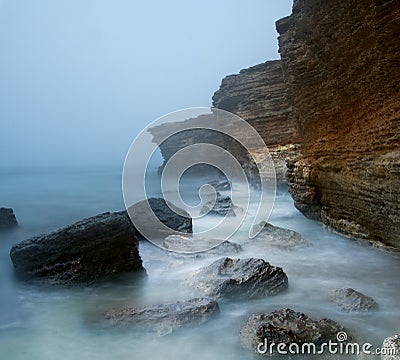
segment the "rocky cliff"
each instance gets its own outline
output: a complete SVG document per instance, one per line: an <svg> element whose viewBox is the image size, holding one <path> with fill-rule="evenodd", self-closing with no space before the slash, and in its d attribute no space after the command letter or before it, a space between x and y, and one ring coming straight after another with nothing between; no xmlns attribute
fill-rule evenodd
<svg viewBox="0 0 400 360"><path fill-rule="evenodd" d="M400 4L398 0L345 1L323 0L294 0L292 15L277 22L280 49L289 102L293 108L289 122L295 122L304 141L301 158L289 164L290 191L298 208L307 216L323 222L338 231L353 237L362 238L399 249L400 243L400 56Z"/></svg>
<svg viewBox="0 0 400 360"><path fill-rule="evenodd" d="M241 70L239 74L231 75L224 78L219 89L213 96L213 107L234 113L250 123L259 133L268 147L274 161L278 181L286 181L286 159L292 159L296 156L299 146L300 138L297 131L295 120L290 115L292 110L286 98L286 86L283 79L281 60L276 60L263 63L247 69ZM252 177L255 169L245 152L241 151L235 142L207 130L190 130L175 135L160 146L163 157L166 161L178 150L188 145L198 142L206 142L223 146L235 155L245 168L248 175ZM174 125L167 124L150 129L157 144L167 128Z"/></svg>

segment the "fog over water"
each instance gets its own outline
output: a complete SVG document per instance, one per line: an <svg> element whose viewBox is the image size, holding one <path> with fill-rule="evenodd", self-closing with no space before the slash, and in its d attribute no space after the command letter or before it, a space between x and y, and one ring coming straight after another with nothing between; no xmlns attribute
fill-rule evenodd
<svg viewBox="0 0 400 360"><path fill-rule="evenodd" d="M278 59L275 20L291 13L292 0L275 2L259 0L247 2L237 0L223 1L139 1L17 0L0 0L0 167L106 164L122 165L124 157L133 138L145 125L168 112L188 107L211 106L211 97L224 76L269 59Z"/></svg>

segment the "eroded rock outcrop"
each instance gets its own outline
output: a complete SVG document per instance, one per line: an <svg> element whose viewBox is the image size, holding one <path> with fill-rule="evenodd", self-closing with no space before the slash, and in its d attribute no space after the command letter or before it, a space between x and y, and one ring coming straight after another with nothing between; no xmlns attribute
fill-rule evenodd
<svg viewBox="0 0 400 360"><path fill-rule="evenodd" d="M213 96L213 107L236 114L251 124L257 131L267 145L275 165L278 183L286 181L286 160L295 159L298 152L300 139L293 118L289 116L291 108L286 99L286 86L283 79L281 62L278 60L266 62L243 70L238 74L228 76L223 79L220 88ZM173 136L160 145L161 151L165 161L169 160L174 153L186 146L201 142L211 143L223 147L234 154L245 170L250 180L256 182L254 174L257 171L255 165L239 145L227 137L213 131L201 129L183 131ZM173 127L174 123L170 123L150 128L154 143L160 144L165 133Z"/></svg>
<svg viewBox="0 0 400 360"><path fill-rule="evenodd" d="M11 259L18 275L31 278L39 278L53 284L68 284L92 281L109 275L142 269L142 261L139 255L138 244L134 228L126 212L122 211L115 213L105 213L85 219L51 233L34 237L13 246L10 253Z"/></svg>
<svg viewBox="0 0 400 360"><path fill-rule="evenodd" d="M400 88L399 56L400 10L398 1L388 0L365 2L353 0L336 1L294 0L292 15L278 21L279 45L289 101L293 108L290 117L295 122L304 141L301 159L290 163L289 170L290 191L298 208L307 216L321 221L342 233L400 249L400 243Z"/></svg>

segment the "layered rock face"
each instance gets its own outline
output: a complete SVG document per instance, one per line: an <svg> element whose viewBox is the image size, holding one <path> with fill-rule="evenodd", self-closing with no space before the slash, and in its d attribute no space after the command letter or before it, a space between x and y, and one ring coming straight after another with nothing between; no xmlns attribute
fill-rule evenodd
<svg viewBox="0 0 400 360"><path fill-rule="evenodd" d="M290 163L288 175L291 193L298 208L307 216L322 221L334 229L353 237L362 238L399 249L400 245L400 84L399 58L400 8L398 1L382 0L363 2L352 0L340 1L295 0L292 15L277 22L280 49L289 102L293 107L290 120L295 122L304 141L301 158Z"/></svg>
<svg viewBox="0 0 400 360"><path fill-rule="evenodd" d="M264 62L247 69L241 70L239 74L226 76L222 81L220 88L213 96L213 107L233 113L241 117L254 127L267 145L273 159L276 170L278 182L286 181L286 160L295 158L299 147L300 138L297 131L294 119L290 116L291 108L286 99L286 86L283 79L282 69L280 60ZM159 146L166 162L177 151L184 147L195 143L204 142L218 145L223 147L235 155L244 168L250 179L254 180L253 175L256 171L255 165L235 141L212 131L201 129L182 132L171 137ZM170 128L174 124L166 124L150 129L155 141L159 145L159 140L166 131L166 127Z"/></svg>

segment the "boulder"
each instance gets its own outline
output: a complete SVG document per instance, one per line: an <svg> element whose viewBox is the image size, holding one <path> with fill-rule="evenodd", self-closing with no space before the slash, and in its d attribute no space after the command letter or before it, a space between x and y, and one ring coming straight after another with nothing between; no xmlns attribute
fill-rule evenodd
<svg viewBox="0 0 400 360"><path fill-rule="evenodd" d="M141 222L142 226L146 226L146 220L148 223L148 228L150 229L154 228L154 224L151 223L147 214L147 206L146 201L147 201L157 218L170 229L185 233L192 233L192 220L190 214L167 201L161 198L151 198L139 202L129 207L128 211L131 219ZM143 239L142 233L135 229L136 237ZM164 233L160 236L164 238L171 234Z"/></svg>
<svg viewBox="0 0 400 360"><path fill-rule="evenodd" d="M331 301L336 304L339 309L343 311L350 312L366 312L377 308L378 306L374 299L359 292L351 288L335 289L331 295Z"/></svg>
<svg viewBox="0 0 400 360"><path fill-rule="evenodd" d="M215 201L210 201L206 203L201 209L200 214L207 214L207 213L219 215L224 216L234 217L244 212L244 209L233 204L233 203L230 197L226 195L222 195L219 193L217 193L217 197Z"/></svg>
<svg viewBox="0 0 400 360"><path fill-rule="evenodd" d="M0 229L6 229L16 227L18 224L13 210L14 209L1 207L0 210Z"/></svg>
<svg viewBox="0 0 400 360"><path fill-rule="evenodd" d="M222 297L238 299L244 299L259 298L274 295L288 288L288 279L282 268L273 266L261 259L256 259L252 258L246 259L233 259L226 257L218 260L209 265L198 270L189 278L189 283L193 286L204 292L206 295L214 297Z"/></svg>
<svg viewBox="0 0 400 360"><path fill-rule="evenodd" d="M31 238L13 246L10 253L11 259L18 274L25 277L36 277L57 284L67 284L77 282L89 282L108 275L142 269L142 261L139 255L138 242L134 234L134 228L126 212L107 213L88 218L53 232Z"/></svg>
<svg viewBox="0 0 400 360"><path fill-rule="evenodd" d="M400 335L394 335L385 339L382 346L382 350L381 359L384 360L400 360Z"/></svg>
<svg viewBox="0 0 400 360"><path fill-rule="evenodd" d="M284 250L302 246L310 245L310 242L306 240L298 233L292 230L287 229L275 226L265 222L261 222L254 227L254 230L257 231L261 228L262 229L256 237L252 239L246 240L246 245L253 245L259 248L276 248Z"/></svg>
<svg viewBox="0 0 400 360"><path fill-rule="evenodd" d="M200 325L206 322L214 315L219 312L218 304L215 300L207 298L197 298L189 300L166 304L140 308L130 307L108 310L104 316L108 326L130 326L144 331L155 332L159 335L166 335L179 328L194 325Z"/></svg>
<svg viewBox="0 0 400 360"><path fill-rule="evenodd" d="M240 338L243 346L256 352L265 351L265 354L271 355L275 353L277 344L282 343L287 344L286 351L289 345L294 343L300 346L305 343L312 343L316 345L317 349L322 344L330 341L338 342L337 336L340 332L344 342L347 338L347 334L342 326L330 319L326 319L314 320L305 314L284 308L270 313L252 314L249 318L247 322L242 328L240 332ZM270 347L271 343L275 343L275 347Z"/></svg>

